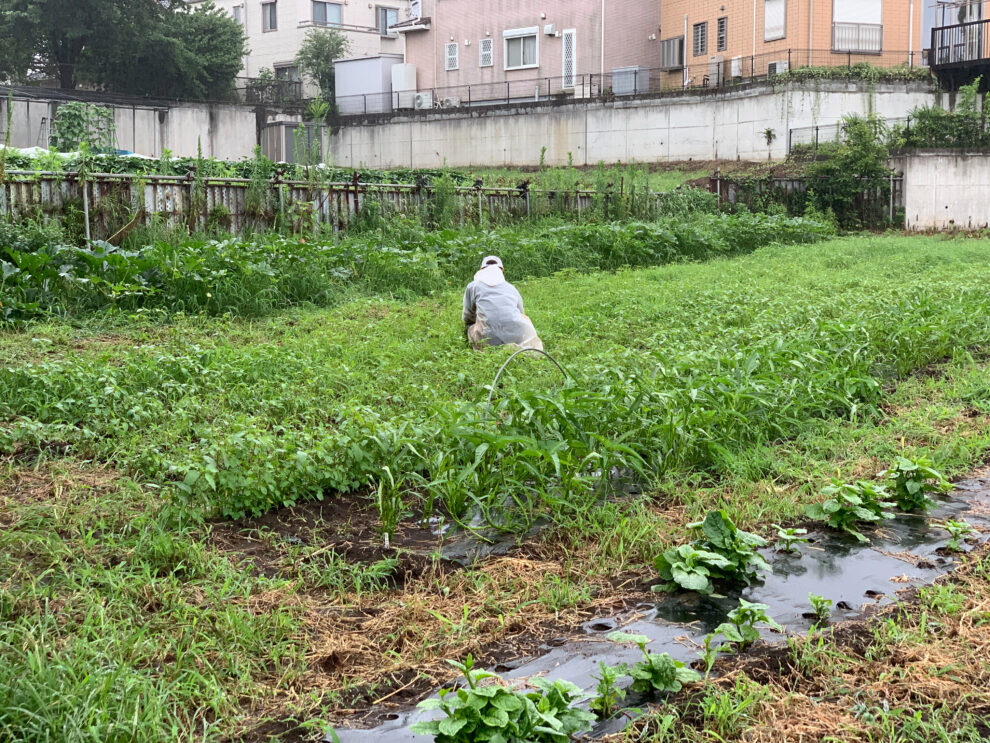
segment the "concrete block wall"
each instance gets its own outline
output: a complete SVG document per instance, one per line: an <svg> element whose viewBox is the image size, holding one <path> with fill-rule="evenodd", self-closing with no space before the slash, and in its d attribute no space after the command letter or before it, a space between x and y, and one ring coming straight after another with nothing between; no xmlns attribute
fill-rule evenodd
<svg viewBox="0 0 990 743"><path fill-rule="evenodd" d="M974 230L990 228L990 153L930 150L915 152L892 160L892 166L904 173L905 228L912 230Z"/></svg>
<svg viewBox="0 0 990 743"><path fill-rule="evenodd" d="M538 166L542 147L546 146L545 163L552 165L592 165L600 161L651 162L669 160L766 159L768 153L763 131L770 127L778 135L769 153L777 159L786 156L788 129L836 123L847 113L874 113L885 118L903 117L915 107L935 103L935 93L921 84L878 84L872 88L852 83L820 83L816 90L796 84L776 89L765 84L714 95L691 93L652 100L619 100L609 103L575 103L554 107L459 110L455 113L413 115L384 122L366 122L341 127L332 134L331 152L336 164L351 167Z"/></svg>

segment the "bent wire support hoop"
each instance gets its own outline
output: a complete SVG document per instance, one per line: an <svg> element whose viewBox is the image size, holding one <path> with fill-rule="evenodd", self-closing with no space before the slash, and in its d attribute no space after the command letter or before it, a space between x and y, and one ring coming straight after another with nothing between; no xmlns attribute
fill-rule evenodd
<svg viewBox="0 0 990 743"><path fill-rule="evenodd" d="M524 353L529 352L541 354L547 358L567 377L574 380L573 375L569 372L550 354L540 349L530 348L522 348L512 354L502 365L499 369L491 385L484 412L481 421L485 421L490 410L493 394L501 375L510 363L518 356Z"/></svg>

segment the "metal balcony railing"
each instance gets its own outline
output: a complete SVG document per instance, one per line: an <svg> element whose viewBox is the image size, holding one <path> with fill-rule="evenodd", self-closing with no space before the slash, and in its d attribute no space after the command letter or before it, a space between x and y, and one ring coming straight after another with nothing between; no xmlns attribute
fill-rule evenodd
<svg viewBox="0 0 990 743"><path fill-rule="evenodd" d="M990 34L988 30L989 20L979 20L955 25L936 27L932 29L931 64L934 70L940 67L961 66L990 60Z"/></svg>
<svg viewBox="0 0 990 743"><path fill-rule="evenodd" d="M849 52L871 54L878 54L882 52L883 32L883 26L879 24L843 23L835 22L832 26L832 51L837 52Z"/></svg>

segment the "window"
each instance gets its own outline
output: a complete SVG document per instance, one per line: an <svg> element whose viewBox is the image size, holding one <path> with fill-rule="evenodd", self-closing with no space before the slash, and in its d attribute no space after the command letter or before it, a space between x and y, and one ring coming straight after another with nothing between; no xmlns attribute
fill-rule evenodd
<svg viewBox="0 0 990 743"><path fill-rule="evenodd" d="M716 51L726 51L727 47L727 17L722 17L717 19L717 36Z"/></svg>
<svg viewBox="0 0 990 743"><path fill-rule="evenodd" d="M764 0L764 40L769 41L781 39L785 38L786 4L786 0Z"/></svg>
<svg viewBox="0 0 990 743"><path fill-rule="evenodd" d="M506 70L517 69L533 68L538 66L538 26L524 29L516 29L503 32L505 47L505 63L504 67Z"/></svg>
<svg viewBox="0 0 990 743"><path fill-rule="evenodd" d="M312 4L312 20L314 25L325 26L339 26L342 22L342 4L315 0Z"/></svg>
<svg viewBox="0 0 990 743"><path fill-rule="evenodd" d="M577 48L576 43L576 29L571 29L562 31L562 88L574 88L576 80L576 52Z"/></svg>
<svg viewBox="0 0 990 743"><path fill-rule="evenodd" d="M881 0L833 0L832 51L845 52L881 53L882 49L883 26Z"/></svg>
<svg viewBox="0 0 990 743"><path fill-rule="evenodd" d="M494 40L491 38L485 38L480 40L479 49L479 67L490 67L494 66Z"/></svg>
<svg viewBox="0 0 990 743"><path fill-rule="evenodd" d="M277 2L273 1L262 4L263 23L262 24L263 31L272 31L277 30Z"/></svg>
<svg viewBox="0 0 990 743"><path fill-rule="evenodd" d="M276 65L274 68L274 72L276 79L284 81L301 82L302 79L300 75L298 67L295 65Z"/></svg>
<svg viewBox="0 0 990 743"><path fill-rule="evenodd" d="M679 36L666 39L661 41L661 68L665 70L681 69L684 65L684 36Z"/></svg>
<svg viewBox="0 0 990 743"><path fill-rule="evenodd" d="M235 6L231 9L233 21L234 19L236 23L243 24L242 13L242 7L238 5L239 6Z"/></svg>
<svg viewBox="0 0 990 743"><path fill-rule="evenodd" d="M693 56L701 56L707 54L707 22L699 23L693 25Z"/></svg>
<svg viewBox="0 0 990 743"><path fill-rule="evenodd" d="M389 27L398 23L398 9L383 7L377 7L377 19L380 36L394 36L397 35L389 31Z"/></svg>
<svg viewBox="0 0 990 743"><path fill-rule="evenodd" d="M453 71L459 69L459 63L458 54L459 48L457 42L450 42L445 45L445 58L446 62L445 69L447 71Z"/></svg>

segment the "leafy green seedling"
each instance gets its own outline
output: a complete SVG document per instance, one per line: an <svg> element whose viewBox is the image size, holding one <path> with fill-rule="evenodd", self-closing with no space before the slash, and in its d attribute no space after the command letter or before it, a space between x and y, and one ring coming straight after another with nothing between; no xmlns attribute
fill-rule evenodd
<svg viewBox="0 0 990 743"><path fill-rule="evenodd" d="M662 586L654 586L655 591L681 588L705 594L710 594L715 590L711 578L720 575L720 571L730 569L732 565L728 559L712 552L696 549L690 545L682 545L667 550L655 559L654 564L661 577L666 583Z"/></svg>
<svg viewBox="0 0 990 743"><path fill-rule="evenodd" d="M657 654L649 653L646 648L649 638L642 635L614 632L606 636L608 640L618 643L635 643L643 653L644 658L625 670L633 680L630 688L635 692L676 692L682 690L683 684L701 680L701 675L682 662L674 660L668 653Z"/></svg>
<svg viewBox="0 0 990 743"><path fill-rule="evenodd" d="M600 675L591 675L597 682L596 695L589 704L590 709L603 719L608 719L616 712L626 695L625 690L617 687L616 683L621 676L625 675L628 669L625 664L610 666L603 662L599 662Z"/></svg>
<svg viewBox="0 0 990 743"><path fill-rule="evenodd" d="M929 509L935 505L928 493L948 491L951 486L941 473L935 470L930 459L922 455L915 457L898 456L894 465L879 475L893 484L894 489L893 498L903 511L910 512Z"/></svg>
<svg viewBox="0 0 990 743"><path fill-rule="evenodd" d="M809 601L816 619L819 622L824 622L828 620L831 615L833 601L822 596L811 593L809 596Z"/></svg>
<svg viewBox="0 0 990 743"><path fill-rule="evenodd" d="M825 521L831 528L847 532L863 543L870 541L856 527L862 523L875 523L885 519L893 518L893 514L884 509L893 508L896 504L888 500L889 494L883 485L875 485L861 480L853 484L834 480L831 485L823 489L823 494L828 498L822 503L809 505L806 509L807 515L814 519Z"/></svg>
<svg viewBox="0 0 990 743"><path fill-rule="evenodd" d="M785 528L777 524L772 525L777 531L777 540L774 545L774 549L780 552L790 553L799 552L796 545L809 542L805 536L808 530L801 528Z"/></svg>
<svg viewBox="0 0 990 743"><path fill-rule="evenodd" d="M722 652L722 645L712 646L712 642L716 636L713 632L705 635L703 642L703 651L698 654L704 664L705 668L705 678L707 679L716 660L719 652Z"/></svg>
<svg viewBox="0 0 990 743"><path fill-rule="evenodd" d="M567 743L575 733L590 730L595 717L593 713L572 706L582 692L575 684L562 680L551 682L542 678L533 678L532 683L536 691L514 690L498 683L480 684L485 679L499 679L497 674L473 669L473 657L469 654L464 663L448 662L463 673L469 688L442 688L438 698L430 698L420 703L418 707L425 710L440 709L447 715L444 719L418 722L409 728L414 734L432 735L437 743L496 743L508 741L525 741L535 743Z"/></svg>
<svg viewBox="0 0 990 743"><path fill-rule="evenodd" d="M759 570L771 571L770 565L755 549L766 545L766 541L754 534L739 530L723 510L709 512L703 521L689 524L689 528L701 531L701 536L691 544L670 548L655 559L654 564L665 584L654 590L671 590L678 587L706 594L713 593L713 580L723 580L735 583L750 583L756 579Z"/></svg>
<svg viewBox="0 0 990 743"><path fill-rule="evenodd" d="M966 521L947 520L936 524L939 528L946 530L950 536L950 541L946 544L946 549L953 552L961 551L962 548L961 543L964 538L978 532Z"/></svg>
<svg viewBox="0 0 990 743"><path fill-rule="evenodd" d="M759 639L759 633L755 625L761 623L778 630L783 628L766 613L768 606L764 604L748 602L740 597L738 606L727 615L727 621L717 626L714 633L723 635L734 650L740 651L747 648Z"/></svg>

